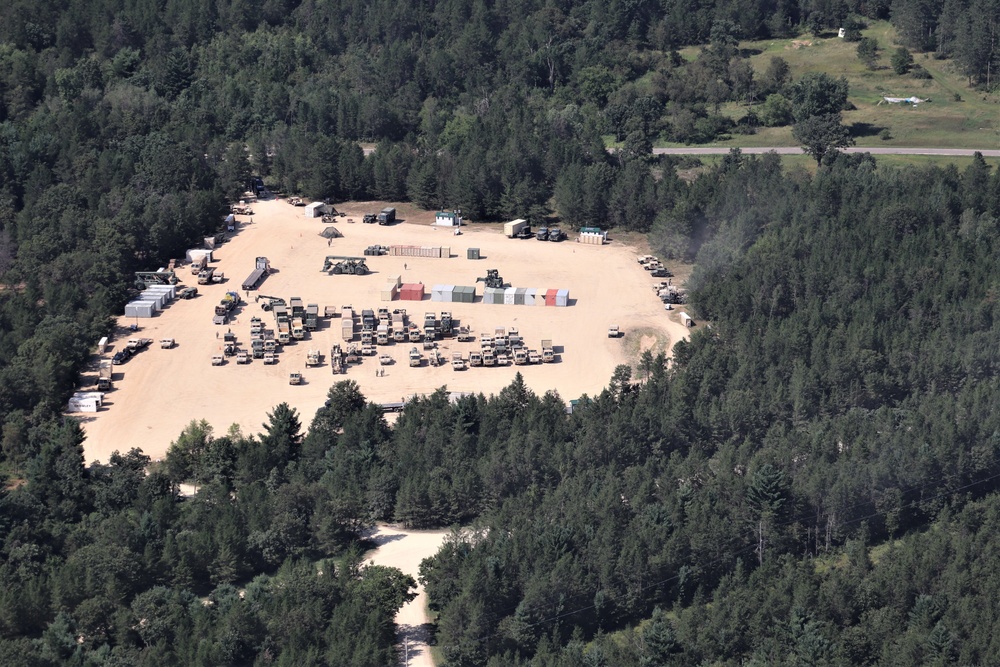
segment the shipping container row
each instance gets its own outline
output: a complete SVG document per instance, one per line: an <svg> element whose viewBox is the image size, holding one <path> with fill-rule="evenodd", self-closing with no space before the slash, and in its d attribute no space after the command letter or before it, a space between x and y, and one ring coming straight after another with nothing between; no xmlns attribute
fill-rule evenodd
<svg viewBox="0 0 1000 667"><path fill-rule="evenodd" d="M569 297L567 289L525 288L488 288L484 289L483 303L501 305L553 306L558 307L568 306Z"/></svg>
<svg viewBox="0 0 1000 667"><path fill-rule="evenodd" d="M396 256L434 258L450 258L450 247L424 246L400 245L389 245L389 256Z"/></svg>
<svg viewBox="0 0 1000 667"><path fill-rule="evenodd" d="M432 288L431 301L448 302L471 303L475 303L476 290L475 286L436 285Z"/></svg>
<svg viewBox="0 0 1000 667"><path fill-rule="evenodd" d="M176 297L176 288L172 285L152 285L145 290L135 299L125 306L125 317L148 318L154 317L156 312L166 307Z"/></svg>

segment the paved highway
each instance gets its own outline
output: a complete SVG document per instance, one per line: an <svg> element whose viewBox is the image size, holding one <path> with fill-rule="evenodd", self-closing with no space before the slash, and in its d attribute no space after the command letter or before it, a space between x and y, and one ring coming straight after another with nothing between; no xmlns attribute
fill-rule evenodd
<svg viewBox="0 0 1000 667"><path fill-rule="evenodd" d="M978 150L985 157L1000 157L1000 149L972 149L936 148L879 147L850 147L842 150L847 153L870 153L874 155L911 155L934 156L971 156ZM731 147L683 147L681 148L653 148L653 155L722 155L730 153ZM800 147L789 147L739 147L744 154L761 154L772 152L783 155L800 155L805 153Z"/></svg>

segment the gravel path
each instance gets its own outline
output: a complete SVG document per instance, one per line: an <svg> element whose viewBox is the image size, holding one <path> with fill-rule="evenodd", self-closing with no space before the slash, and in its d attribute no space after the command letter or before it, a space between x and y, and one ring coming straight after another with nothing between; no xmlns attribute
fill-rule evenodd
<svg viewBox="0 0 1000 667"><path fill-rule="evenodd" d="M435 554L448 534L449 530L423 531L409 531L381 525L368 537L380 546L366 555L365 560L380 565L398 568L404 573L417 578L421 561ZM422 585L418 585L416 598L402 607L396 617L400 659L398 664L407 667L434 667L428 644L428 625L430 621L427 608L427 598Z"/></svg>

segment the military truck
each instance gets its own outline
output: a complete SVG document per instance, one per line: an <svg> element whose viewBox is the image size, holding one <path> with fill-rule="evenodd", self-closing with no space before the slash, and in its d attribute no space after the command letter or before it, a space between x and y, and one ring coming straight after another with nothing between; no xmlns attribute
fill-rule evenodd
<svg viewBox="0 0 1000 667"><path fill-rule="evenodd" d="M542 355L542 363L550 363L554 361L554 351L551 339L544 339L541 341Z"/></svg>
<svg viewBox="0 0 1000 667"><path fill-rule="evenodd" d="M610 325L608 329L608 338L619 338L622 334L618 325Z"/></svg>
<svg viewBox="0 0 1000 667"><path fill-rule="evenodd" d="M99 363L97 386L98 390L103 391L107 391L113 388L112 375L112 361L103 358Z"/></svg>
<svg viewBox="0 0 1000 667"><path fill-rule="evenodd" d="M469 359L469 367L479 367L483 365L483 357L481 352L471 351Z"/></svg>
<svg viewBox="0 0 1000 667"><path fill-rule="evenodd" d="M420 367L423 362L423 358L419 350L416 347L412 347L409 353L409 363L410 367Z"/></svg>
<svg viewBox="0 0 1000 667"><path fill-rule="evenodd" d="M178 293L178 297L182 299L191 299L197 296L198 292L197 287L192 286L181 289Z"/></svg>
<svg viewBox="0 0 1000 667"><path fill-rule="evenodd" d="M389 225L396 221L396 209L392 207L385 207L378 215L378 225Z"/></svg>
<svg viewBox="0 0 1000 667"><path fill-rule="evenodd" d="M302 382L302 377L301 373L295 372L291 372L289 376L289 385L300 385Z"/></svg>
<svg viewBox="0 0 1000 667"><path fill-rule="evenodd" d="M311 349L307 351L306 360L306 366L310 367L313 366L317 366L321 365L322 360L320 350Z"/></svg>
<svg viewBox="0 0 1000 667"><path fill-rule="evenodd" d="M453 352L452 355L451 364L454 371L466 370L466 362L463 357L461 352Z"/></svg>

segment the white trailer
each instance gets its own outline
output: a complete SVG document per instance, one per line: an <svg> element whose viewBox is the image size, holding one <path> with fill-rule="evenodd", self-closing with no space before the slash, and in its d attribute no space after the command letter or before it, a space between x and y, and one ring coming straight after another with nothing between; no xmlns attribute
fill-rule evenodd
<svg viewBox="0 0 1000 667"><path fill-rule="evenodd" d="M526 220L522 219L517 219L504 224L504 234L509 238L515 237L528 224Z"/></svg>

